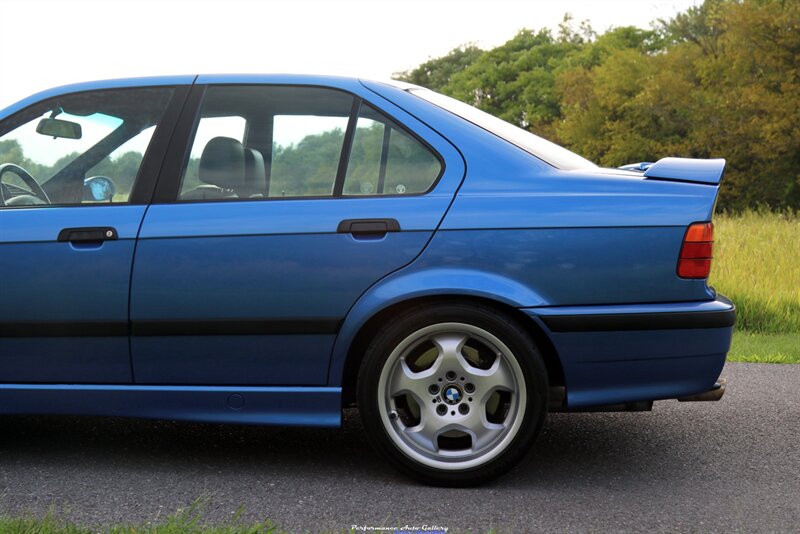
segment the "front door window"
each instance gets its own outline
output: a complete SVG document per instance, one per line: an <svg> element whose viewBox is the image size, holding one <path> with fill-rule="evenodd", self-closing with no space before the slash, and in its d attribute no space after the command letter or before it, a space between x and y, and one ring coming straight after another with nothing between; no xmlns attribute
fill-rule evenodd
<svg viewBox="0 0 800 534"><path fill-rule="evenodd" d="M166 88L143 88L84 92L51 99L34 106L7 121L0 130L0 205L7 208L36 206L123 203L129 201L141 164L158 122L165 110L173 91Z"/></svg>

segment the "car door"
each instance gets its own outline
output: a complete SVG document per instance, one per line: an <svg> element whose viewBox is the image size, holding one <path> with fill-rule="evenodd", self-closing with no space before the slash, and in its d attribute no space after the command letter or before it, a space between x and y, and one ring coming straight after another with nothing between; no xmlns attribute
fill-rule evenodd
<svg viewBox="0 0 800 534"><path fill-rule="evenodd" d="M0 348L0 383L131 383L128 312L130 275L136 237L152 191L173 123L188 90L162 86L86 91L55 96L22 110L0 123Z"/></svg>
<svg viewBox="0 0 800 534"><path fill-rule="evenodd" d="M155 202L146 215L139 238L132 278L132 359L136 382L168 384L325 385L332 346L342 320L361 294L382 277L410 263L422 251L443 216L465 172L461 158L449 143L398 108L379 109L360 97L357 82L326 87L299 83L290 78L270 83L225 83L236 79L201 77L191 98L200 111L182 120L189 150L173 151L160 179Z"/></svg>

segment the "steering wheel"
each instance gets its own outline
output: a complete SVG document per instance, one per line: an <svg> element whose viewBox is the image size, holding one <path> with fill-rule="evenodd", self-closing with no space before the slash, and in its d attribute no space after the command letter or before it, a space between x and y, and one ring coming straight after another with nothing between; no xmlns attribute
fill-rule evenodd
<svg viewBox="0 0 800 534"><path fill-rule="evenodd" d="M2 178L5 173L10 172L18 176L29 188L33 196L45 204L52 204L46 193L32 175L20 166L12 163L0 164L0 184L2 184ZM6 201L3 194L4 188L0 186L0 206L6 205ZM30 196L28 195L20 195L23 196Z"/></svg>

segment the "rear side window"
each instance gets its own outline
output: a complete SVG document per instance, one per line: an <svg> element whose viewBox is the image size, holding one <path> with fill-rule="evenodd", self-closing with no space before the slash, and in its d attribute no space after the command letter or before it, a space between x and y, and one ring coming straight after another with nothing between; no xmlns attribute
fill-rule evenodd
<svg viewBox="0 0 800 534"><path fill-rule="evenodd" d="M272 163L270 197L328 196L332 194L342 151L349 116L313 115L276 115L273 122ZM349 102L344 110L349 114L353 103Z"/></svg>
<svg viewBox="0 0 800 534"><path fill-rule="evenodd" d="M218 117L207 117L201 118L196 129L195 138L187 167L185 171L182 187L182 191L188 191L203 185L199 177L199 164L203 149L212 138L220 136L233 139L240 143L244 143L246 123L245 118L238 116L222 116Z"/></svg>
<svg viewBox="0 0 800 534"><path fill-rule="evenodd" d="M442 171L442 162L427 146L387 116L347 92L318 87L268 86L213 86L206 90L181 183L179 201L207 201L420 194L430 189Z"/></svg>
<svg viewBox="0 0 800 534"><path fill-rule="evenodd" d="M204 99L181 185L179 199L185 201L249 200L273 197L290 198L317 196L332 196L346 130L353 107L353 96L343 92L315 87L260 86L214 86L209 88Z"/></svg>
<svg viewBox="0 0 800 534"><path fill-rule="evenodd" d="M396 195L424 193L431 187L441 173L442 165L438 158L421 142L409 134L396 123L369 105L362 104L357 122L344 185L344 195Z"/></svg>

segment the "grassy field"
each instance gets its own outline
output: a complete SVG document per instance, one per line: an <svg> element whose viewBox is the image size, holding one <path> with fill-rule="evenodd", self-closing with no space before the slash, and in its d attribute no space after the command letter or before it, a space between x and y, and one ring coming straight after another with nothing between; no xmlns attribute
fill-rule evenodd
<svg viewBox="0 0 800 534"><path fill-rule="evenodd" d="M715 255L710 282L719 292L729 297L736 303L738 311L737 328L730 356L731 361L750 361L784 363L800 363L800 215L788 213L777 214L764 211L751 211L735 215L722 214L715 217Z"/></svg>

